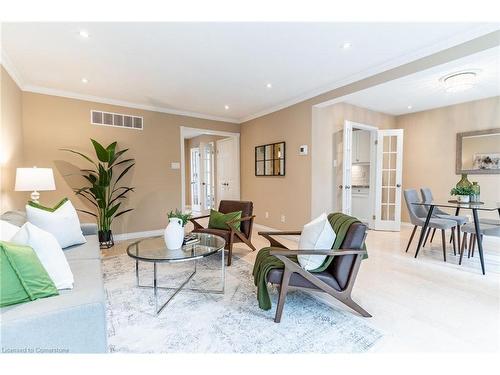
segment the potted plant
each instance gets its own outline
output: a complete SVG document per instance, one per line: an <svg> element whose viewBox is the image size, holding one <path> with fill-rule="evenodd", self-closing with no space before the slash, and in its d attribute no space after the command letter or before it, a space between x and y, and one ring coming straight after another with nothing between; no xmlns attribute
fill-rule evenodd
<svg viewBox="0 0 500 375"><path fill-rule="evenodd" d="M467 203L470 202L470 195L474 194L474 189L473 191L472 187L467 186L464 186L460 187L456 187L452 189L451 190L450 194L457 197L457 202L463 203Z"/></svg>
<svg viewBox="0 0 500 375"><path fill-rule="evenodd" d="M131 208L119 211L121 204L127 197L128 192L135 191L133 187L122 186L117 185L136 163L134 159L123 159L123 155L129 150L127 149L116 151L117 146L117 142L114 142L105 147L96 141L91 139L98 161L93 161L90 157L80 152L69 149L63 149L61 150L77 154L93 165L93 169L81 169L82 175L87 181L88 185L80 188L74 189L76 195L83 197L95 207L95 212L79 209L78 211L86 213L93 216L97 219L99 240L102 248L111 248L114 244L111 228L111 225L114 219L134 209Z"/></svg>
<svg viewBox="0 0 500 375"><path fill-rule="evenodd" d="M164 237L166 245L168 249L177 249L181 248L183 243L184 237L184 228L188 221L191 217L191 213L183 213L177 209L174 211L170 211L168 214L169 223L166 228L164 232Z"/></svg>

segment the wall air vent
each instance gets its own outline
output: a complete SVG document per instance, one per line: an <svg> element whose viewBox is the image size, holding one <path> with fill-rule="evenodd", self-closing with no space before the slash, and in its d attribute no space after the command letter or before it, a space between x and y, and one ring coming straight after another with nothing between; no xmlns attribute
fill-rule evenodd
<svg viewBox="0 0 500 375"><path fill-rule="evenodd" d="M117 127L133 129L139 130L143 130L143 117L123 114L113 113L94 110L91 110L91 124L96 125Z"/></svg>

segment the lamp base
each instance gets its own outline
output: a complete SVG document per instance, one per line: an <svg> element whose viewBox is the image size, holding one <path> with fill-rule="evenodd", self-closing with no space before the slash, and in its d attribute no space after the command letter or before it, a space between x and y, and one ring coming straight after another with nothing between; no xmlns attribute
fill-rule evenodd
<svg viewBox="0 0 500 375"><path fill-rule="evenodd" d="M31 201L38 204L39 203L40 193L37 191L33 191L31 194Z"/></svg>

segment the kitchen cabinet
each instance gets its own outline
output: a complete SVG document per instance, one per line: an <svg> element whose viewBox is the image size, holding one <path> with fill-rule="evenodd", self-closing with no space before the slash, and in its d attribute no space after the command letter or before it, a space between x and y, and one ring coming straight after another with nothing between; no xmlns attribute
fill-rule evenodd
<svg viewBox="0 0 500 375"><path fill-rule="evenodd" d="M358 219L363 222L368 222L370 215L369 188L363 186L362 188L353 186L352 189L352 201L351 214Z"/></svg>
<svg viewBox="0 0 500 375"><path fill-rule="evenodd" d="M353 131L352 140L352 163L370 163L370 131L357 130L359 131Z"/></svg>

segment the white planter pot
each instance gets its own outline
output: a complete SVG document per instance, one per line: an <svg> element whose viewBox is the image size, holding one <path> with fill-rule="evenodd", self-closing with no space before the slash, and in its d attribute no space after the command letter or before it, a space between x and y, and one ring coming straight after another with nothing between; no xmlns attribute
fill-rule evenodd
<svg viewBox="0 0 500 375"><path fill-rule="evenodd" d="M177 249L181 248L184 238L184 229L182 225L182 220L178 218L170 218L169 223L166 228L164 232L164 238L166 245L167 249Z"/></svg>
<svg viewBox="0 0 500 375"><path fill-rule="evenodd" d="M456 198L457 196L457 201L461 203L469 203L470 201L470 196L468 195L457 195Z"/></svg>

